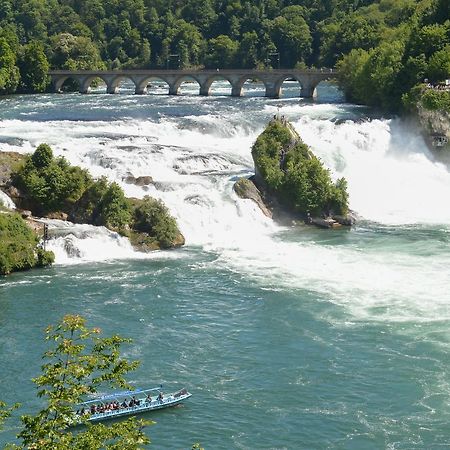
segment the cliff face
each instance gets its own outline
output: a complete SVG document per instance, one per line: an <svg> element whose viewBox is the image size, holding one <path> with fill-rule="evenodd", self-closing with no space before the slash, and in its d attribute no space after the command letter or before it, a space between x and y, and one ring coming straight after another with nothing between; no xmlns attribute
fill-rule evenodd
<svg viewBox="0 0 450 450"><path fill-rule="evenodd" d="M450 96L447 90L442 91L431 89L423 89L422 87L413 107L415 118L430 149L436 157L450 163Z"/></svg>
<svg viewBox="0 0 450 450"><path fill-rule="evenodd" d="M450 113L445 111L437 110L432 110L426 109L420 102L417 106L417 112L416 116L428 145L435 155L446 159L450 159Z"/></svg>

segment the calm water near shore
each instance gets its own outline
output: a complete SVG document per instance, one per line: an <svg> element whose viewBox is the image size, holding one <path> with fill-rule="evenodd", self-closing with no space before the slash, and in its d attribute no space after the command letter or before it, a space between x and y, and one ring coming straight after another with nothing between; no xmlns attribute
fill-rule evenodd
<svg viewBox="0 0 450 450"><path fill-rule="evenodd" d="M207 449L440 449L450 447L450 382L449 351L450 299L447 267L450 263L450 210L441 199L450 197L450 174L444 166L434 162L417 133L394 119L379 118L367 109L343 103L338 91L331 85L321 84L316 104L297 99L298 87L287 83L283 100L266 100L254 85L244 100L226 97L226 86L219 84L212 98L197 97L189 84L181 97L118 95L44 95L11 97L0 102L0 151L31 152L39 143L46 142L72 162L121 183L129 196L151 195L163 199L179 222L187 242L183 249L144 256L133 251L126 241L102 229L50 223L51 246L58 258L54 267L0 278L0 400L22 402L21 412L36 411L40 405L31 380L40 370L44 328L69 313L80 313L107 335L114 333L133 338L133 344L124 348L126 356L143 361L130 380L140 388L162 384L169 390L184 386L194 394L183 406L145 415L157 423L148 429L154 449L188 449L197 440ZM335 176L348 178L351 205L361 218L353 229L330 231L278 226L262 215L252 202L238 199L231 188L236 177L253 173L250 146L270 118L278 112L286 116ZM0 444L13 441L19 428L18 413L0 434ZM128 176L152 175L154 183L146 188L124 183Z"/></svg>

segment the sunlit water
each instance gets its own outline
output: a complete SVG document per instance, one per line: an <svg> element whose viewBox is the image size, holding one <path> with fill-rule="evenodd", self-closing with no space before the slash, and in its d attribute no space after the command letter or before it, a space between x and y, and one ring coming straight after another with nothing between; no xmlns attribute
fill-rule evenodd
<svg viewBox="0 0 450 450"><path fill-rule="evenodd" d="M57 263L53 268L9 276L0 280L0 399L22 402L22 412L39 408L31 378L39 373L43 328L68 313L80 313L107 334L118 333L134 340L124 353L143 362L130 379L140 388L162 383L168 388L187 387L194 395L181 407L147 415L158 423L148 430L156 449L186 449L199 440L207 449L380 449L438 449L449 447L450 373L448 365L450 306L448 267L450 263L450 178L447 168L433 160L417 132L406 128L396 119L381 118L367 109L343 103L334 86L320 85L316 103L298 99L298 86L287 83L282 100L265 99L257 85L247 85L246 98L232 99L226 86L219 84L210 98L196 96L195 85L183 85L183 96L149 95L136 97L126 85L120 95L44 95L11 97L0 101L0 149L29 153L41 142L49 143L56 154L121 184L129 196L141 197L148 194L163 200L177 219L186 238L186 246L180 250L143 255L134 252L127 240L102 228L69 225L51 220L49 245L56 253ZM265 217L251 201L238 199L231 188L236 178L253 173L250 147L273 114L285 115L335 176L348 178L351 206L361 218L352 230L325 231L307 228L281 227ZM125 183L128 176L151 175L154 183L144 188ZM0 436L0 444L13 440L20 426L16 417ZM157 85L153 91L163 95L166 89Z"/></svg>

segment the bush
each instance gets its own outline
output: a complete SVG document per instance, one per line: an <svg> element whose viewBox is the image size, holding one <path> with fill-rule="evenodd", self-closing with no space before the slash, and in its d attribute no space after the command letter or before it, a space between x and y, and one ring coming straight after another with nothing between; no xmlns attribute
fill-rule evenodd
<svg viewBox="0 0 450 450"><path fill-rule="evenodd" d="M38 237L27 225L25 221L17 213L11 213L7 214L0 214L0 274L8 274L14 271L25 270L37 266L41 267L51 264L54 260L54 254L38 247Z"/></svg>
<svg viewBox="0 0 450 450"><path fill-rule="evenodd" d="M430 110L437 111L437 110L450 112L450 91L441 91L433 89L426 89L423 93L420 100L422 104L426 109Z"/></svg>
<svg viewBox="0 0 450 450"><path fill-rule="evenodd" d="M119 232L122 234L126 234L132 219L128 200L126 199L123 191L117 183L109 183L106 177L102 177L98 180L92 182L74 206L70 216L71 220L80 223L87 223L104 226L108 228Z"/></svg>
<svg viewBox="0 0 450 450"><path fill-rule="evenodd" d="M101 199L98 211L99 213L96 219L97 224L106 226L106 227L120 232L124 235L131 221L131 216L129 204L125 196L123 191L117 183L110 183Z"/></svg>
<svg viewBox="0 0 450 450"><path fill-rule="evenodd" d="M146 195L142 200L135 200L133 216L133 228L138 231L146 233L157 240L161 248L168 248L173 247L175 241L180 233L175 220L170 214L166 206L159 200L154 199Z"/></svg>
<svg viewBox="0 0 450 450"><path fill-rule="evenodd" d="M46 144L40 144L35 151L31 158L33 164L35 168L43 168L49 166L53 160L53 152L50 146Z"/></svg>
<svg viewBox="0 0 450 450"><path fill-rule="evenodd" d="M70 205L74 204L81 196L87 185L93 181L88 172L78 167L71 166L64 158L54 158L51 148L45 144L41 144L36 150L32 156L28 157L23 167L19 169L15 176L15 182L25 193L30 199L32 203L31 207L33 214L43 214L54 211L66 211L70 210Z"/></svg>

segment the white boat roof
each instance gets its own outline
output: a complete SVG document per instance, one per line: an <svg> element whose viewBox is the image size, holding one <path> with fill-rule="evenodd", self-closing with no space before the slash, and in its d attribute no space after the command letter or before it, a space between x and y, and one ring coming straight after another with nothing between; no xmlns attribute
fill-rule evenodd
<svg viewBox="0 0 450 450"><path fill-rule="evenodd" d="M149 392L156 391L161 391L163 387L161 384L159 387L146 389L142 390L130 390L113 393L109 394L86 401L79 404L79 406L111 400L122 398L135 396L141 394L145 394Z"/></svg>

